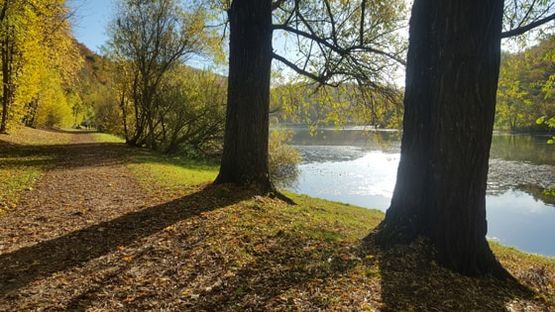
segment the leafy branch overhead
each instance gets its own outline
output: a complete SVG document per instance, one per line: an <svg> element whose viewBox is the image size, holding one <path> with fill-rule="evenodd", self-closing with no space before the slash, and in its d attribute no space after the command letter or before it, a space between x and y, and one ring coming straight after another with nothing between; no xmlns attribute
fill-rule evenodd
<svg viewBox="0 0 555 312"><path fill-rule="evenodd" d="M299 74L306 76L322 84L337 86L342 82L351 81L376 89L385 83L396 68L405 64L404 57L406 46L403 39L398 33L406 26L404 1L391 1L385 2L364 0L360 1L336 1L332 0L318 1L308 1L296 0L274 2L274 23L273 28L278 37L284 44L286 51L274 51L273 57Z"/></svg>

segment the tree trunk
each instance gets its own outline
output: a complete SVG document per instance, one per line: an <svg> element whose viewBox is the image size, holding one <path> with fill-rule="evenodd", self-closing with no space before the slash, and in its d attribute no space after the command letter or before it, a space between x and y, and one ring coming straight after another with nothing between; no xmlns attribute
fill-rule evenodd
<svg viewBox="0 0 555 312"><path fill-rule="evenodd" d="M272 189L268 172L269 97L272 54L272 17L271 0L234 0L229 11L230 29L230 50L226 123L224 142L224 148L219 175L215 183L233 183L241 185L254 185L264 192Z"/></svg>
<svg viewBox="0 0 555 312"><path fill-rule="evenodd" d="M376 236L379 243L386 246L409 242L419 236L427 237L436 248L439 263L458 272L469 275L489 274L504 275L504 271L495 259L486 240L487 225L485 206L485 195L489 153L492 135L500 57L500 39L503 5L503 0L439 0L433 1L415 0L412 10L406 80L404 126L401 151L401 157L393 199Z"/></svg>
<svg viewBox="0 0 555 312"><path fill-rule="evenodd" d="M122 121L125 139L125 142L128 143L130 142L129 137L128 129L127 124L127 115L125 105L125 100L126 100L125 96L125 92L123 89L120 98L120 107L122 114Z"/></svg>
<svg viewBox="0 0 555 312"><path fill-rule="evenodd" d="M2 102L2 113L0 121L0 133L7 133L8 114L12 98L12 81L11 64L12 58L10 52L11 47L10 45L9 34L5 34L6 37L2 43L1 53L2 71L2 83L3 87Z"/></svg>

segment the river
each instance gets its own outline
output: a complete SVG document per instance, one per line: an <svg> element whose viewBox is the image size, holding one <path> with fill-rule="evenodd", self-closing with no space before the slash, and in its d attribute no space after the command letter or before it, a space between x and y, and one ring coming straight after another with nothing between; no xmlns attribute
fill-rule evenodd
<svg viewBox="0 0 555 312"><path fill-rule="evenodd" d="M529 252L555 257L555 199L542 194L541 189L555 185L555 146L546 144L546 137L529 135L513 135L495 132L492 146L486 203L489 239ZM400 131L371 131L355 127L343 129L320 129L312 134L305 128L288 128L294 134L290 143L298 149L304 159L299 166L299 175L289 188L298 193L385 211L389 205L395 183L398 163L400 158Z"/></svg>

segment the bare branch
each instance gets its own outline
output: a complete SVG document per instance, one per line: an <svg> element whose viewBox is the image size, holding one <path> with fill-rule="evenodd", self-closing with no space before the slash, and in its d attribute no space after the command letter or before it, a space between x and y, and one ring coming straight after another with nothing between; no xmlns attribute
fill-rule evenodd
<svg viewBox="0 0 555 312"><path fill-rule="evenodd" d="M351 52L370 52L382 55L387 57L395 61L404 66L407 65L405 61L397 56L388 52L373 48L368 46L362 45L354 45L347 48L343 48L336 45L324 39L323 39L312 33L310 33L285 25L274 25L273 28L279 30L287 31L317 42L323 45L337 53L341 55L347 54Z"/></svg>
<svg viewBox="0 0 555 312"><path fill-rule="evenodd" d="M506 38L520 35L525 33L526 32L545 24L553 20L555 20L555 13L552 14L546 17L530 23L524 26L518 27L514 29L507 31L501 33L501 38Z"/></svg>
<svg viewBox="0 0 555 312"><path fill-rule="evenodd" d="M290 68L299 74L307 77L323 85L326 85L333 86L337 87L339 85L336 83L329 83L329 77L316 75L312 73L302 69L292 62L288 60L284 57L275 53L272 53L272 57Z"/></svg>

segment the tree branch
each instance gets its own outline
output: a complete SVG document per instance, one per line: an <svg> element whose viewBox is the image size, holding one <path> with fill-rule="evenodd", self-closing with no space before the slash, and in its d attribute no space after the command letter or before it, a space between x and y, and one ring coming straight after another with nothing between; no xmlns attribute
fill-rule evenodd
<svg viewBox="0 0 555 312"><path fill-rule="evenodd" d="M275 53L272 53L272 57L290 68L299 74L307 77L323 85L337 86L336 84L332 84L328 83L329 77L325 76L321 76L314 74L302 69L292 62L288 60L284 57Z"/></svg>
<svg viewBox="0 0 555 312"><path fill-rule="evenodd" d="M528 31L540 26L553 20L555 20L555 13L552 14L546 17L530 23L524 26L520 27L504 32L501 33L501 38L506 38L516 36L523 34Z"/></svg>
<svg viewBox="0 0 555 312"><path fill-rule="evenodd" d="M371 52L385 56L395 61L404 66L406 66L406 62L395 55L387 52L366 46L362 45L355 45L347 48L343 48L336 45L313 34L291 27L287 25L273 25L273 29L281 30L293 33L306 38L317 42L325 46L335 52L341 55L344 55L358 50L359 51Z"/></svg>

